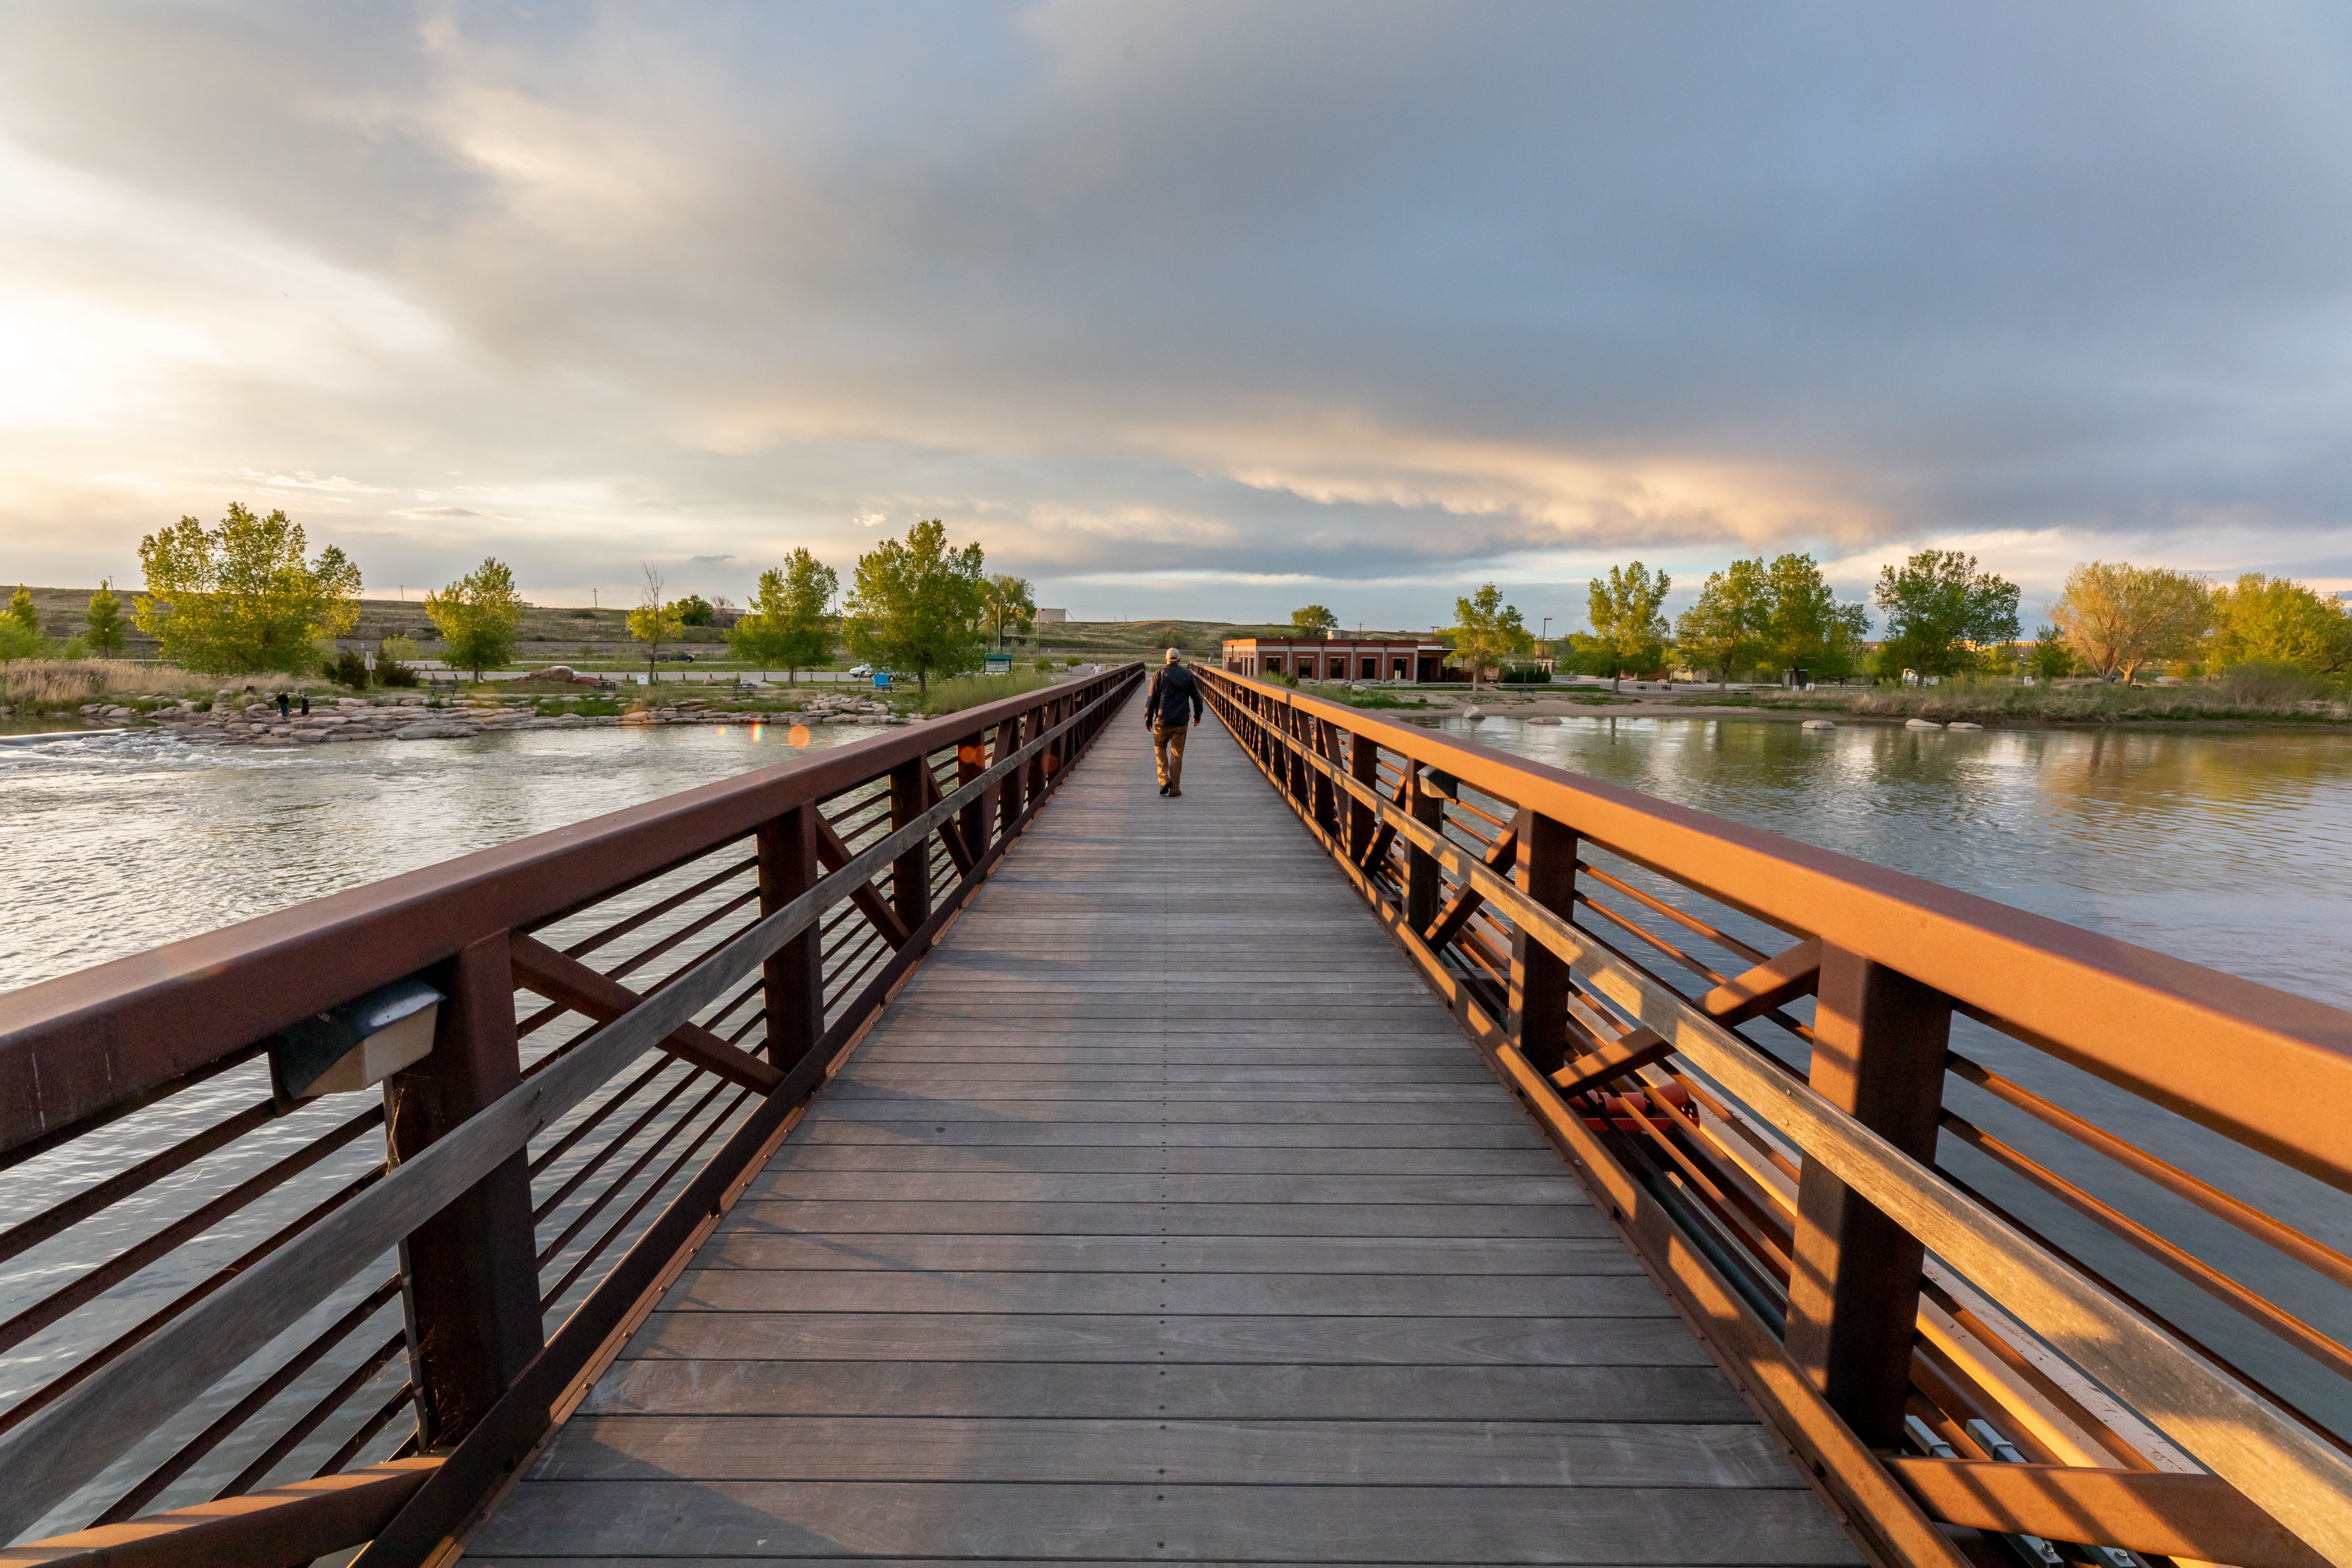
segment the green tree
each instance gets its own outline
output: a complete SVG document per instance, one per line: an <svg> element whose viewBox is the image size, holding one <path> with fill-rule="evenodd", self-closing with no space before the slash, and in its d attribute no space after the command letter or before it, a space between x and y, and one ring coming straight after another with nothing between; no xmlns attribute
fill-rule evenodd
<svg viewBox="0 0 2352 1568"><path fill-rule="evenodd" d="M515 586L510 570L494 558L486 558L478 568L445 590L425 594L425 611L438 630L445 645L445 658L453 667L471 669L478 683L487 669L502 666L513 656L526 608Z"/></svg>
<svg viewBox="0 0 2352 1568"><path fill-rule="evenodd" d="M675 603L663 600L664 578L649 563L643 567L645 581L638 606L628 613L625 621L631 637L646 646L648 663L648 686L651 689L656 683L659 650L666 643L675 640L682 626Z"/></svg>
<svg viewBox="0 0 2352 1568"><path fill-rule="evenodd" d="M923 691L931 674L949 676L976 669L985 661L977 630L985 614L984 552L977 542L958 550L949 546L943 522L936 519L914 524L905 541L887 540L857 560L854 589L846 603L845 629L852 652L896 672L915 674Z"/></svg>
<svg viewBox="0 0 2352 1568"><path fill-rule="evenodd" d="M7 610L8 617L37 639L42 635L37 608L27 587L20 584L12 596Z"/></svg>
<svg viewBox="0 0 2352 1568"><path fill-rule="evenodd" d="M2352 616L2342 605L2291 580L2248 573L2233 585L2216 588L2211 596L2216 626L2211 647L2213 662L2226 666L2252 660L2291 664L2313 674L2340 673L2352 657Z"/></svg>
<svg viewBox="0 0 2352 1568"><path fill-rule="evenodd" d="M17 617L12 615L0 615L0 663L39 657L46 652L46 642L36 630L28 630Z"/></svg>
<svg viewBox="0 0 2352 1568"><path fill-rule="evenodd" d="M677 601L675 606L680 624L685 626L708 626L713 624L716 616L716 607L698 593Z"/></svg>
<svg viewBox="0 0 2352 1568"><path fill-rule="evenodd" d="M1863 644L1871 629L1867 607L1859 604L1840 604L1809 553L1790 552L1775 558L1768 569L1770 605L1765 653L1777 668L1804 668L1822 678L1843 679L1858 668Z"/></svg>
<svg viewBox="0 0 2352 1568"><path fill-rule="evenodd" d="M1885 566L1874 598L1887 618L1882 662L1889 668L1911 668L1923 675L1947 676L1973 664L1969 645L2014 640L2021 635L2017 614L2021 590L2016 584L1979 569L1976 557L1960 552L1928 550L1911 555L1902 567Z"/></svg>
<svg viewBox="0 0 2352 1568"><path fill-rule="evenodd" d="M1660 609L1671 588L1671 578L1663 571L1653 574L1638 559L1626 568L1611 567L1606 579L1596 576L1588 583L1588 616L1592 627L1591 638L1579 650L1591 673L1608 675L1614 689L1626 673L1641 673L1659 668L1664 661L1669 627Z"/></svg>
<svg viewBox="0 0 2352 1568"><path fill-rule="evenodd" d="M765 668L780 666L788 668L788 678L796 683L796 669L828 663L833 654L832 604L839 586L836 573L803 547L793 550L782 567L763 572L748 612L728 632L730 647L738 656Z"/></svg>
<svg viewBox="0 0 2352 1568"><path fill-rule="evenodd" d="M1339 619L1329 608L1318 604L1311 604L1292 611L1291 617L1291 634L1301 638L1319 638L1327 637L1339 626Z"/></svg>
<svg viewBox="0 0 2352 1568"><path fill-rule="evenodd" d="M1525 654L1533 645L1519 611L1504 603L1496 584L1488 582L1470 597L1456 598L1455 624L1443 635L1449 639L1456 659L1469 667L1474 691L1486 668L1500 668L1509 658Z"/></svg>
<svg viewBox="0 0 2352 1568"><path fill-rule="evenodd" d="M233 503L217 530L208 531L194 517L141 541L140 552L148 594L135 601L134 620L141 630L158 638L165 661L208 673L238 674L274 670L299 676L318 668L323 644L348 634L356 621L361 570L332 545L307 562L305 531L278 510L259 518L240 503Z"/></svg>
<svg viewBox="0 0 2352 1568"><path fill-rule="evenodd" d="M1734 562L1726 571L1709 574L1696 604L1677 619L1674 632L1684 658L1717 673L1719 687L1727 687L1729 673L1751 670L1766 647L1772 619L1771 580L1761 558Z"/></svg>
<svg viewBox="0 0 2352 1568"><path fill-rule="evenodd" d="M2063 634L2053 626L2046 624L2037 629L2036 639L2026 655L2026 666L2032 675L2042 683L2047 684L2074 674L2076 664L2075 656Z"/></svg>
<svg viewBox="0 0 2352 1568"><path fill-rule="evenodd" d="M2214 618L2214 596L2203 579L2168 568L2095 562L2075 565L2050 612L2056 627L2083 662L2099 677L2130 680L2142 663L2190 658Z"/></svg>
<svg viewBox="0 0 2352 1568"><path fill-rule="evenodd" d="M102 581L100 589L89 600L86 611L85 642L93 654L102 658L121 656L125 644L120 601L111 591L110 579Z"/></svg>
<svg viewBox="0 0 2352 1568"><path fill-rule="evenodd" d="M986 578L982 585L986 616L994 628L998 647L1003 647L1007 626L1023 634L1034 627L1035 610L1033 585L1029 580L1010 574L997 574Z"/></svg>

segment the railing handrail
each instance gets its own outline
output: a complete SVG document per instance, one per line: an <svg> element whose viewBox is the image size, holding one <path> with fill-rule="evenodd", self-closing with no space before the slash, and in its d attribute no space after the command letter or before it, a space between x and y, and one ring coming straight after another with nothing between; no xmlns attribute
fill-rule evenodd
<svg viewBox="0 0 2352 1568"><path fill-rule="evenodd" d="M2352 1105L2352 1012L1825 849L1415 725L1392 721L1263 681L1206 668L1201 672L1376 740L1481 790L1559 820L1617 855L1799 937L1817 936L1911 976L2041 1049L2344 1191L2352 1191L2352 1118L2315 1119L2313 1104Z"/></svg>
<svg viewBox="0 0 2352 1568"><path fill-rule="evenodd" d="M1851 1096L1854 1057L1890 1063L1890 1053L1912 1049L1895 1034L1903 1023L1888 1017L1875 1036L1856 1019L1854 976L1874 967L1903 974L1906 986L1918 982L1881 954L1906 951L1904 938L1873 942L1867 933L1843 930L1846 910L1834 919L1772 920L1792 901L1779 894L1749 911L1807 938L1777 958L1753 952L1757 967L1697 999L1685 994L1570 917L1590 900L1560 889L1564 868L1598 872L1575 855L1581 837L1622 856L1630 847L1611 835L1639 825L1637 862L1720 902L1743 907L1718 891L1719 861L1700 869L1682 862L1677 843L1658 848L1663 826L1683 835L1735 826L1684 808L1627 798L1629 792L1579 784L1561 772L1415 727L1390 724L1273 686L1209 671L1209 689L1226 721L1366 896L1383 913L1417 963L1456 1000L1465 1026L1570 1159L1654 1266L1663 1265L1686 1300L1722 1333L1732 1359L1758 1390L1777 1380L1780 1391L1765 1396L1785 1432L1805 1430L1807 1445L1828 1458L1842 1489L1887 1513L1880 1527L1911 1513L1916 1547L1895 1554L1912 1563L1955 1562L1949 1544L1925 1529L1910 1500L1885 1486L1887 1471L1839 1420L1849 1410L1878 1430L1885 1421L1883 1386L1840 1384L1818 1357L1829 1319L1857 1311L1872 1324L1889 1303L1901 1316L1898 1337L1871 1342L1843 1364L1884 1353L1882 1343L1909 1359L1914 1294L1899 1289L1882 1271L1918 1268L1923 1256L1915 1249L1906 1264L1891 1243L1864 1237L1852 1268L1842 1253L1836 1193L1853 1194L1989 1298L1997 1309L2099 1383L2210 1470L2217 1490L2189 1509L2214 1508L2206 1524L2231 1518L2212 1538L2257 1548L2257 1555L2221 1555L2213 1560L2283 1565L2325 1560L2352 1565L2352 1463L2329 1437L2301 1424L2263 1388L2193 1348L2129 1298L2079 1267L1935 1164L1932 1152L1894 1142L1913 1137L1885 1105L1840 1104L1822 1091L1823 1054L1816 1048L1810 1083L1727 1026L1742 1019L1738 995L1784 995L1801 974L1829 1007L1825 977L1833 959L1843 980L1836 1009L1818 1014L1811 1028L1774 1016L1817 1046L1829 1045L1828 1085ZM1673 1080L1722 1117L1746 1116L1771 1129L1804 1163L1784 1166L1793 1183L1789 1206L1794 1234L1775 1244L1764 1230L1764 1245L1784 1247L1788 1328L1770 1328L1757 1315L1758 1300L1727 1289L1735 1264L1720 1247L1705 1221L1674 1215L1679 1203L1642 1182L1594 1132L1631 1120L1655 1135L1651 1110L1634 1110L1619 1094L1642 1101L1664 1080L1635 1075L1671 1059L1682 1063ZM1460 928L1430 919L1430 890L1440 872L1454 879L1455 909L1482 910L1507 934L1510 979L1503 1005L1457 981L1440 952ZM1620 1035L1595 1035L1562 1065L1556 1032L1538 1026L1538 996L1559 998L1545 989L1530 954L1541 953L1572 977L1588 997L1614 1011L1622 1023L1594 1019ZM2063 1539L2115 1540L2146 1548L2147 1526L2082 1513L2081 1471L2061 1467L2046 1483L2066 1505L2037 1510L2040 1520L2064 1518ZM1485 854L1452 835L1445 809L1456 784L1466 784L1519 813L1512 822L1475 807L1468 813L1497 826ZM1861 864L1819 851L1817 859L1786 852L1769 835L1738 829L1748 872L1764 857L1827 878ZM1932 886L1887 872L1853 900L1882 917L1902 893ZM1933 1079L1906 1082L1900 1092L1937 1104L1949 1057L1939 1029L1919 1037L1934 1047ZM2005 1503L1966 1521L2015 1531ZM2174 982L2198 966L2146 953ZM1381 747L1395 754L1402 772L1391 801ZM2247 1069L2238 1061L2221 1070L2209 1058L2200 1065L2211 1081ZM1932 931L1942 911L1931 908L1915 915L1915 924ZM1943 1459L1907 1461L1946 1479ZM1403 904L1391 901L1382 877L1393 877ZM1712 1180L1698 1165L1683 1166L1702 1187ZM1927 1396L1948 1415L1955 1402L1938 1392ZM1424 773L1445 775L1434 795L1423 781ZM1390 846L1404 852L1405 867L1392 868ZM1845 1294L1859 1282L1872 1286L1867 1299ZM2010 1484L1996 1466L1981 1466L2001 1487ZM1968 900L2007 915L2019 914L1987 900ZM1950 1005L1927 991L1922 1007ZM1725 935L1694 921L1692 927L1727 942ZM2023 916L2035 928L2058 924ZM1861 879L1845 877L1848 897ZM2281 1525L2292 1535L2268 1538ZM1607 1107L1593 1106L1595 1089Z"/></svg>
<svg viewBox="0 0 2352 1568"><path fill-rule="evenodd" d="M383 1180L0 1441L0 1468L12 1480L0 1503L0 1542L11 1538L503 1162L585 1096L740 980L904 852L1092 715L1084 709L1035 737L906 825L874 844L804 893L605 1025L543 1075L531 1078L384 1176ZM803 1091L825 1064L810 1059L775 1092Z"/></svg>
<svg viewBox="0 0 2352 1568"><path fill-rule="evenodd" d="M1138 668L1131 663L1067 685L1061 693L1027 692L439 862L0 994L0 1156L216 1061L303 1018L448 957L490 931L532 927L751 830L793 806L827 798L939 748L942 736L978 733L1035 708L1042 698L1107 692Z"/></svg>

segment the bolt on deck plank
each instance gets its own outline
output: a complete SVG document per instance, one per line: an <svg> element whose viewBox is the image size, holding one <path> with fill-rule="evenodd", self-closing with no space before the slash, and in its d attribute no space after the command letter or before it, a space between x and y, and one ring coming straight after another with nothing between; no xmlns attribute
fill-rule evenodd
<svg viewBox="0 0 2352 1568"><path fill-rule="evenodd" d="M1154 794L1149 742L1130 715L1098 743L466 1552L474 1563L559 1565L940 1561L1688 1564L1848 1564L1862 1556L1496 1083L1322 854L1221 729L1194 731L1181 799Z"/></svg>

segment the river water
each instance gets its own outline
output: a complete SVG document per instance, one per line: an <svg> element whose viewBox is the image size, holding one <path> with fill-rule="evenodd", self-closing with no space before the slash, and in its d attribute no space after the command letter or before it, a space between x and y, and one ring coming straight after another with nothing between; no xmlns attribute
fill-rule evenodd
<svg viewBox="0 0 2352 1568"><path fill-rule="evenodd" d="M1592 718L1540 727L1502 718L1445 726L1484 742L2343 1006L2352 1006L2352 738L2323 733L1952 732L1847 724L1826 733L1772 720ZM9 989L325 894L792 757L784 729L729 726L520 732L457 742L368 742L283 752L205 750L138 735L0 748L0 989ZM2352 1248L2352 1201L1962 1019L1955 1037L1969 1053L2341 1248ZM2036 1130L1957 1082L1953 1104L2341 1339L2352 1331L2347 1294L2179 1202ZM2339 1429L2352 1427L2352 1392L2147 1263L2011 1184L2004 1196L2179 1320L2298 1395ZM48 1157L0 1177L0 1227L82 1185L70 1163ZM92 1342L66 1326L0 1361L0 1399L31 1385ZM0 1316L74 1270L71 1259L0 1269ZM820 748L875 731L843 727L815 731ZM1213 824L1203 824L1199 853L1214 854ZM203 1093L188 1108L218 1114Z"/></svg>

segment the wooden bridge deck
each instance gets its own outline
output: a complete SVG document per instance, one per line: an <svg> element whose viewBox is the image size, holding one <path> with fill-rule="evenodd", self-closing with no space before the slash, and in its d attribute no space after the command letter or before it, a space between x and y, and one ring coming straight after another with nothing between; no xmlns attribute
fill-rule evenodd
<svg viewBox="0 0 2352 1568"><path fill-rule="evenodd" d="M1214 721L1194 732L1182 799L1154 795L1147 736L1130 710L1077 771L467 1552L489 1563L906 1561L1755 1564L1858 1563L1860 1554L1291 815Z"/></svg>

